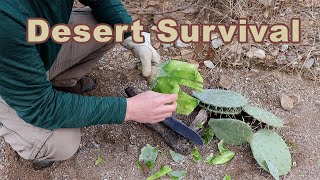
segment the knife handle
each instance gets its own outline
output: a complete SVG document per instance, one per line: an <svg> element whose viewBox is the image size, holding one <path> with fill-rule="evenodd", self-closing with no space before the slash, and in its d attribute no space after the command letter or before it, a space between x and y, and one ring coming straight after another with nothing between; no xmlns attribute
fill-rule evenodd
<svg viewBox="0 0 320 180"><path fill-rule="evenodd" d="M128 97L133 97L137 95L136 91L134 87L129 87L125 89L125 91Z"/></svg>

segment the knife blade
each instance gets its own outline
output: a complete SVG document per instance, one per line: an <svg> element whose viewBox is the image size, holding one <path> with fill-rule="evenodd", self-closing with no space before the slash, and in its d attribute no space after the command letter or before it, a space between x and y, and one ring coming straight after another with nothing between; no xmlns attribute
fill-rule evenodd
<svg viewBox="0 0 320 180"><path fill-rule="evenodd" d="M192 142L193 142L199 145L204 145L203 139L201 138L199 134L180 121L174 117L172 115L171 117L167 117L164 121L161 122L159 122L164 124L173 130L177 133L181 135ZM125 90L125 91L128 97L133 97L133 96L137 95L134 88L130 87L126 89Z"/></svg>

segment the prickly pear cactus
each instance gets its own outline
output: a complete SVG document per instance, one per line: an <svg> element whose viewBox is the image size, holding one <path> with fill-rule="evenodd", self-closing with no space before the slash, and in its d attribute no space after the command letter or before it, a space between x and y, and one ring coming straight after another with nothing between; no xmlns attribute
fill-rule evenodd
<svg viewBox="0 0 320 180"><path fill-rule="evenodd" d="M202 102L201 106L210 112L220 114L233 115L240 114L242 110L242 106L243 107L248 104L248 102L245 97L235 92L230 91L226 90L216 89L207 89L202 92L197 92L193 93L193 96L198 99Z"/></svg>
<svg viewBox="0 0 320 180"><path fill-rule="evenodd" d="M248 105L244 107L243 110L245 112L249 115L256 120L264 123L270 126L275 127L283 127L283 123L281 119L279 117L268 111L258 107L255 107Z"/></svg>
<svg viewBox="0 0 320 180"><path fill-rule="evenodd" d="M253 135L253 136L250 142L250 144L254 157L258 163L265 171L270 172L268 168L268 164L272 163L274 167L278 169L278 172L280 176L282 175L286 175L291 170L292 162L290 151L285 142L277 133L271 130L263 129L258 131Z"/></svg>
<svg viewBox="0 0 320 180"><path fill-rule="evenodd" d="M218 139L223 140L226 144L235 145L240 145L245 143L249 141L251 138L253 134L251 127L247 124L246 123L239 120L233 119L210 119L209 124L215 134L215 135Z"/></svg>

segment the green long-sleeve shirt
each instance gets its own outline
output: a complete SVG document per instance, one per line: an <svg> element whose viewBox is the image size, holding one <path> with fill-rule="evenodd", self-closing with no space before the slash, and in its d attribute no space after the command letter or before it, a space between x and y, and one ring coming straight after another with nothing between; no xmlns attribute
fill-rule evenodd
<svg viewBox="0 0 320 180"><path fill-rule="evenodd" d="M50 40L44 43L36 45L30 44L26 42L26 26L27 18L43 18L47 20L51 26L60 23L67 24L71 13L74 0L0 0L0 95L6 102L11 107L16 110L17 114L25 121L33 125L47 129L68 128L76 128L99 124L123 123L126 112L126 98L104 97L86 97L74 94L60 92L53 89L51 82L47 80L46 71L49 70L56 58L61 46ZM130 24L132 20L123 6L120 0L81 0L82 3L91 7L95 18L101 23L106 23L111 25L118 24Z"/></svg>

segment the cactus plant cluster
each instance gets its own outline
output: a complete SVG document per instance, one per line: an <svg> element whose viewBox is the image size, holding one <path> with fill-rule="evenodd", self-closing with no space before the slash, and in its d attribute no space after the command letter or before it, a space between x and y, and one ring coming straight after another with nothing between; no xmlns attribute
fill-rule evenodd
<svg viewBox="0 0 320 180"><path fill-rule="evenodd" d="M239 145L249 143L254 157L260 166L266 171L270 173L276 180L279 176L288 174L292 165L291 154L284 140L273 130L269 127L275 128L279 128L283 127L283 123L281 119L272 113L259 107L256 107L249 105L247 99L241 95L232 91L216 89L207 89L202 92L197 92L192 95L201 102L200 105L202 107L212 114L214 118L211 118L208 123L217 138L224 141L226 144L235 145ZM257 126L263 129L258 130Z"/></svg>

